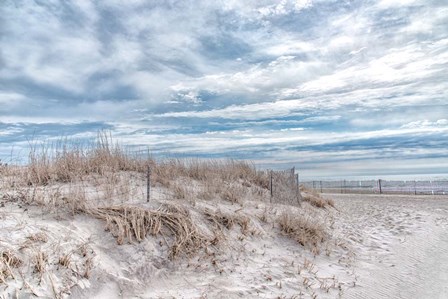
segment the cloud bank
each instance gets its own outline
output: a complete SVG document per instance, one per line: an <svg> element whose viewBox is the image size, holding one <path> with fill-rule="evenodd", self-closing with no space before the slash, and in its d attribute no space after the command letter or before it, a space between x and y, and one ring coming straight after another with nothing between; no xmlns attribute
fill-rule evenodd
<svg viewBox="0 0 448 299"><path fill-rule="evenodd" d="M448 28L448 5L443 1L333 1L329 0L235 1L14 1L6 0L0 6L0 160L10 159L12 147L18 153L25 153L29 139L51 140L63 137L90 139L101 129L111 130L118 139L136 148L147 147L155 156L224 157L251 159L263 167L283 167L295 165L308 177L319 176L448 173Z"/></svg>

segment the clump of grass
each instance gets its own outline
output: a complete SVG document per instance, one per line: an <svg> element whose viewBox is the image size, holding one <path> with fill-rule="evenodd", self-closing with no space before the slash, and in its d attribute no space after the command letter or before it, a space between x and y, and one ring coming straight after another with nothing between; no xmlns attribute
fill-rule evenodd
<svg viewBox="0 0 448 299"><path fill-rule="evenodd" d="M33 261L34 267L34 272L39 274L39 277L41 281L43 276L43 275L46 271L46 267L48 259L47 255L44 252L40 250L39 249L36 253L36 254Z"/></svg>
<svg viewBox="0 0 448 299"><path fill-rule="evenodd" d="M5 261L12 267L16 268L21 266L23 263L21 259L15 254L10 250L6 250L1 253L0 258L1 258Z"/></svg>
<svg viewBox="0 0 448 299"><path fill-rule="evenodd" d="M10 250L5 250L0 253L0 283L6 283L7 279L10 278L16 279L15 278L12 268L16 268L20 267L23 263L23 261L15 254Z"/></svg>
<svg viewBox="0 0 448 299"><path fill-rule="evenodd" d="M262 222L267 223L268 223L269 219L268 211L266 205L261 215L258 216L258 217Z"/></svg>
<svg viewBox="0 0 448 299"><path fill-rule="evenodd" d="M245 235L249 232L250 224L250 220L247 216L235 213L232 214L228 213L224 213L220 210L214 211L207 209L204 212L206 219L213 223L220 228L224 227L229 230L233 228L234 225L239 225L241 228L241 233Z"/></svg>
<svg viewBox="0 0 448 299"><path fill-rule="evenodd" d="M144 172L149 161L132 154L117 143L114 143L111 135L104 132L99 132L96 142L87 145L66 140L51 144L40 144L30 143L30 150L26 175L25 179L28 185L47 185L52 182L71 182L89 174L98 174L103 175L111 172L128 171L133 171Z"/></svg>
<svg viewBox="0 0 448 299"><path fill-rule="evenodd" d="M335 206L334 201L333 199L326 199L321 197L318 193L308 190L307 190L302 187L300 190L305 191L303 197L302 195L303 201L310 203L313 206L320 208L333 207Z"/></svg>
<svg viewBox="0 0 448 299"><path fill-rule="evenodd" d="M211 181L204 182L203 188L200 189L197 196L198 198L206 200L210 200L214 198L220 193L221 193L221 187L220 182L216 182L215 180L209 180Z"/></svg>
<svg viewBox="0 0 448 299"><path fill-rule="evenodd" d="M70 253L65 253L59 256L58 263L61 266L70 269L81 277L88 279L90 277L93 266L93 257L90 253L94 253L89 247L87 243L83 243L76 249L69 252ZM77 262L73 257L76 254L78 254L83 258Z"/></svg>
<svg viewBox="0 0 448 299"><path fill-rule="evenodd" d="M180 255L189 255L195 252L207 244L207 238L201 234L192 221L190 216L186 210L174 205L164 205L156 210L150 210L138 207L128 206L120 206L100 208L87 211L92 215L107 222L106 228L117 238L117 243L122 244L127 240L131 242L134 240L141 241L146 238L147 232L153 236L162 235L166 236L170 235L174 240L169 244L170 248L170 258L174 258Z"/></svg>
<svg viewBox="0 0 448 299"><path fill-rule="evenodd" d="M188 195L188 192L186 188L181 184L175 184L172 189L173 189L173 194L174 198L179 199L187 199Z"/></svg>
<svg viewBox="0 0 448 299"><path fill-rule="evenodd" d="M221 194L222 199L226 200L232 203L240 203L241 201L241 195L247 190L243 188L238 186L232 185L223 190Z"/></svg>
<svg viewBox="0 0 448 299"><path fill-rule="evenodd" d="M46 243L48 241L48 237L45 233L41 232L37 232L39 233L35 233L28 236L27 239L34 242L39 242Z"/></svg>
<svg viewBox="0 0 448 299"><path fill-rule="evenodd" d="M91 257L87 257L84 264L84 271L83 276L84 278L89 279L91 274L91 271L93 267L93 258Z"/></svg>
<svg viewBox="0 0 448 299"><path fill-rule="evenodd" d="M58 264L66 268L70 268L72 261L72 252L69 252L71 253L61 255L58 260Z"/></svg>
<svg viewBox="0 0 448 299"><path fill-rule="evenodd" d="M26 173L27 175L26 180L28 185L46 185L50 182L51 178L51 162L49 153L48 148L44 147L39 151L34 147L32 147L29 156L28 170Z"/></svg>
<svg viewBox="0 0 448 299"><path fill-rule="evenodd" d="M183 160L177 159L172 159L152 164L154 170L155 180L165 186L169 186L168 182L181 177L189 178L198 181L205 182L209 182L213 180L220 182L236 182L240 181L245 182L246 185L251 184L268 188L269 182L267 174L256 170L255 166L246 161L226 160L217 160L209 159L205 160L193 159L187 159Z"/></svg>
<svg viewBox="0 0 448 299"><path fill-rule="evenodd" d="M328 236L324 223L317 218L312 218L311 216L298 213L294 213L290 211L284 211L277 219L277 223L278 223L282 232L295 240L303 246L310 246L313 248L317 248L319 244L326 240Z"/></svg>

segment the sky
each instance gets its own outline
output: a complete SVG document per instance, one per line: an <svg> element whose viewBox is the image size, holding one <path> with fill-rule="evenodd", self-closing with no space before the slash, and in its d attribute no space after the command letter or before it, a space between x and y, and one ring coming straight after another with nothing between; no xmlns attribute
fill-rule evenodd
<svg viewBox="0 0 448 299"><path fill-rule="evenodd" d="M0 0L0 158L4 161L26 157L31 142L49 142L63 138L74 140L90 140L102 129L111 132L115 139L133 149L147 149L156 157L232 158L252 160L257 166L279 169L295 166L304 177L315 177L448 174L448 1L392 0L351 1L311 0L142 1L138 0L70 1L42 0L38 1Z"/></svg>

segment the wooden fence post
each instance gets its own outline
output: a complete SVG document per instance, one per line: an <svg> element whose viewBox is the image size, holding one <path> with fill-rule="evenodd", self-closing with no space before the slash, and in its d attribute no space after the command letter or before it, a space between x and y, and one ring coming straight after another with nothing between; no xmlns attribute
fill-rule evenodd
<svg viewBox="0 0 448 299"><path fill-rule="evenodd" d="M416 184L416 180L414 180L414 195L417 195L417 189Z"/></svg>
<svg viewBox="0 0 448 299"><path fill-rule="evenodd" d="M320 181L320 193L322 193L322 181Z"/></svg>
<svg viewBox="0 0 448 299"><path fill-rule="evenodd" d="M299 185L299 174L295 174L296 182L296 190L297 200L300 206L300 201L301 197Z"/></svg>
<svg viewBox="0 0 448 299"><path fill-rule="evenodd" d="M296 181L297 187L299 190L299 175L297 172L296 177Z"/></svg>
<svg viewBox="0 0 448 299"><path fill-rule="evenodd" d="M270 190L271 202L272 204L273 190L273 172L274 171L270 170Z"/></svg>
<svg viewBox="0 0 448 299"><path fill-rule="evenodd" d="M151 170L149 164L147 167L147 195L146 193L147 202L151 201L150 200L150 180Z"/></svg>
<svg viewBox="0 0 448 299"><path fill-rule="evenodd" d="M290 178L291 185L295 185L296 178L295 175L295 167L296 166L292 167L291 171Z"/></svg>
<svg viewBox="0 0 448 299"><path fill-rule="evenodd" d="M378 181L379 191L381 195L382 193L382 188L381 183L381 179L379 179Z"/></svg>

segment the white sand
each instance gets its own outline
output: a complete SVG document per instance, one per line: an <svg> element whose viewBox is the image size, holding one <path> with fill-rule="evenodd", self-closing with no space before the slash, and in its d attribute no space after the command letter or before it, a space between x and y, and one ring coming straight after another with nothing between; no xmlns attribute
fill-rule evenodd
<svg viewBox="0 0 448 299"><path fill-rule="evenodd" d="M357 288L352 288L345 293L347 298L448 298L448 198L439 196L409 196L347 195L331 195L340 211L341 217L338 223L349 238L353 238L353 243L356 248L357 260L355 267L357 278Z"/></svg>
<svg viewBox="0 0 448 299"><path fill-rule="evenodd" d="M56 213L42 214L41 208L36 206L22 206L15 202L1 201L6 205L0 208L0 247L16 249L27 240L27 236L37 232L44 232L48 237L48 242L35 242L21 253L23 257L39 249L47 253L49 262L41 283L37 278L31 261L22 266L25 279L35 293L41 297L54 298L53 289L60 292L66 284L73 286L62 296L73 298L276 298L399 298L448 298L448 197L433 197L346 195L327 195L335 199L337 210L317 212L316 217L326 217L334 227L330 241L322 245L321 253L316 256L307 249L282 234L272 220L283 209L295 209L287 206L273 205L248 201L241 206L224 201L198 201L190 208L193 214L206 208L215 209L236 214L240 213L250 218L252 234L243 235L239 226L234 226L216 251L212 248L189 259L183 258L172 262L166 258L168 249L161 238L150 237L140 243L117 245L114 237L104 230L104 222L85 215L74 215ZM20 276L0 286L0 294L7 298L17 294L23 297L30 293ZM73 268L79 272L69 271L56 263L59 255L73 250ZM88 279L81 277L88 257L93 258L94 267ZM87 244L88 252L86 256L78 249L81 244ZM270 220L266 223L260 220L265 212Z"/></svg>

